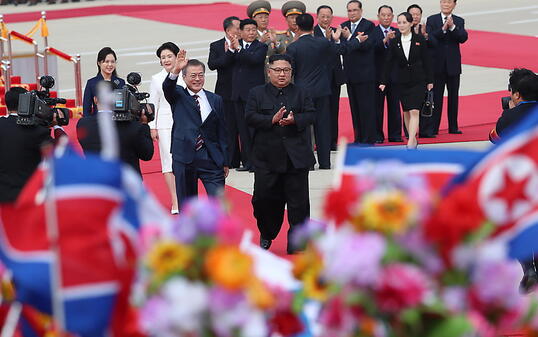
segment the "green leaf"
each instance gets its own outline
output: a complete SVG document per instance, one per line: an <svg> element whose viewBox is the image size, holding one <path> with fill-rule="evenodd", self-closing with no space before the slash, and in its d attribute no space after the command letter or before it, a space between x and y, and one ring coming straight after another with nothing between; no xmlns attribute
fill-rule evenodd
<svg viewBox="0 0 538 337"><path fill-rule="evenodd" d="M472 332L473 332L473 328L472 324L468 321L466 317L460 315L458 316L451 316L437 324L430 332L426 337L460 337Z"/></svg>
<svg viewBox="0 0 538 337"><path fill-rule="evenodd" d="M461 270L455 269L451 269L447 271L442 275L441 279L443 284L449 286L456 286L467 285L469 282L467 273Z"/></svg>
<svg viewBox="0 0 538 337"><path fill-rule="evenodd" d="M421 315L420 311L416 308L412 308L414 309L407 309L400 313L400 320L404 323L410 326L415 326L419 324L421 319Z"/></svg>
<svg viewBox="0 0 538 337"><path fill-rule="evenodd" d="M482 241L491 235L494 231L496 227L495 226L492 222L488 221L486 221L478 230L470 234L466 240L467 242L472 243L480 242Z"/></svg>
<svg viewBox="0 0 538 337"><path fill-rule="evenodd" d="M294 313L298 313L302 312L304 305L306 301L306 296L303 290L301 289L301 290L296 292L292 302L292 310Z"/></svg>

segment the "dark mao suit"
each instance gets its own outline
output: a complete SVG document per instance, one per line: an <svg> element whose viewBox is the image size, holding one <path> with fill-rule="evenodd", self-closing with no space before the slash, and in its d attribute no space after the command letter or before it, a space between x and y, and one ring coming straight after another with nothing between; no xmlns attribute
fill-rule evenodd
<svg viewBox="0 0 538 337"><path fill-rule="evenodd" d="M282 226L285 207L287 205L290 228L288 232L288 252L294 252L289 240L294 227L304 222L309 216L310 212L308 178L309 168L316 162L311 148L310 131L310 126L313 122L315 109L305 90L292 84L282 89L278 89L269 83L252 89L246 108L246 118L250 127L254 128L252 160L256 168L255 173L254 191L252 201L257 224L263 239L272 240L276 238ZM272 123L273 116L283 105L294 113L295 124L282 127Z"/></svg>
<svg viewBox="0 0 538 337"><path fill-rule="evenodd" d="M376 137L375 98L375 50L374 46L375 42L371 35L375 27L373 23L362 17L357 27L346 44L346 52L343 58L343 64L347 79L347 87L351 110L355 137L354 142L359 143L371 144L375 143ZM358 32L362 32L370 37L365 41L360 43L356 38ZM347 27L351 32L351 22L347 21L341 24L342 28Z"/></svg>
<svg viewBox="0 0 538 337"><path fill-rule="evenodd" d="M224 186L225 179L224 174L224 167L229 166L227 143L227 135L222 98L214 93L204 90L212 110L206 119L202 122L200 111L195 100L185 88L176 85L176 81L167 76L163 83L163 92L172 109L174 123L173 125L171 150L173 162L173 171L176 183L176 191L180 207L183 207L183 202L186 198L196 196L198 192L198 178L202 181L208 195L213 196L217 195ZM199 134L205 143L200 150L196 151L195 146Z"/></svg>
<svg viewBox="0 0 538 337"><path fill-rule="evenodd" d="M443 96L446 85L448 92L448 112L449 132L454 132L458 130L458 108L459 96L460 76L462 72L460 45L468 40L468 34L465 28L465 24L464 19L455 15L452 15L455 26L454 31L448 30L444 33L442 29L444 23L441 14L436 14L427 18L427 31L430 36L433 35L437 43L433 49L434 87L434 101L435 107L433 115L432 130L432 134L438 134L443 105Z"/></svg>

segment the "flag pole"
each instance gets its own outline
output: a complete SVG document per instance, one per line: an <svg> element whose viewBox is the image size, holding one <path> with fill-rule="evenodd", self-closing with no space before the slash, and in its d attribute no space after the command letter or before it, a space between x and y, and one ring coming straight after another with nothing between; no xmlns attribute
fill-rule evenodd
<svg viewBox="0 0 538 337"><path fill-rule="evenodd" d="M52 313L60 333L65 331L65 309L63 305L61 287L62 283L61 272L61 252L59 242L59 229L55 189L55 174L53 147L52 143L43 147L42 151L45 165L44 174L44 186L45 218L48 238L50 243L50 248L53 258L51 265L50 275L51 291ZM64 144L68 141L62 137L59 142Z"/></svg>

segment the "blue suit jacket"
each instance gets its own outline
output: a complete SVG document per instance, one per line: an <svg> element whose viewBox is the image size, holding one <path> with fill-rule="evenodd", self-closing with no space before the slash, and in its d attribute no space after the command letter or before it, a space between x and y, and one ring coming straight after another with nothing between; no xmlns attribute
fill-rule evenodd
<svg viewBox="0 0 538 337"><path fill-rule="evenodd" d="M427 31L429 35L434 37L437 43L433 48L434 73L446 73L451 76L459 75L462 71L461 62L460 44L466 42L468 38L468 34L465 28L465 24L464 19L455 15L452 15L454 23L456 27L453 31L448 30L445 34L442 30L443 22L440 14L431 15L427 20Z"/></svg>
<svg viewBox="0 0 538 337"><path fill-rule="evenodd" d="M259 85L263 85L265 82L265 62L268 46L264 43L254 40L248 49L242 48L240 51L233 54L234 60L234 65L232 83L232 95L231 99L235 101L240 100L247 101L250 89Z"/></svg>
<svg viewBox="0 0 538 337"><path fill-rule="evenodd" d="M374 82L376 78L375 54L375 50L374 46L375 42L372 36L375 25L370 21L364 18L363 17L357 28L352 34L351 39L345 42L346 46L346 52L343 57L344 70L347 77L348 83L361 83ZM356 38L356 37L359 31L370 37L365 41L360 44ZM346 27L351 30L351 22L347 21L341 24L342 28ZM342 38L341 40L346 40Z"/></svg>
<svg viewBox="0 0 538 337"><path fill-rule="evenodd" d="M94 102L94 98L97 94L96 86L99 82L104 80L103 76L99 73L94 77L88 80L85 87L83 98L83 115L88 116L95 113L97 111L97 107ZM112 75L111 81L113 82L117 89L121 89L125 85L125 81L118 77Z"/></svg>
<svg viewBox="0 0 538 337"><path fill-rule="evenodd" d="M177 86L176 81L171 80L167 75L163 83L163 92L172 109L173 117L172 138L171 151L173 159L184 164L189 164L193 162L195 155L195 142L199 134L202 135L204 142L210 156L218 167L230 166L227 154L227 133L224 114L222 98L214 93L204 90L212 110L203 123L194 99L190 95L183 87Z"/></svg>

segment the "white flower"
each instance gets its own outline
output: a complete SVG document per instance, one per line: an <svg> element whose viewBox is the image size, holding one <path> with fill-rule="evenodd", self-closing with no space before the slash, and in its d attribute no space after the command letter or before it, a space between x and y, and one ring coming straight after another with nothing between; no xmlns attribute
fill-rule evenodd
<svg viewBox="0 0 538 337"><path fill-rule="evenodd" d="M244 325L241 331L241 336L246 337L265 337L269 334L266 321L263 313L257 310L251 310L247 321Z"/></svg>
<svg viewBox="0 0 538 337"><path fill-rule="evenodd" d="M199 331L202 325L202 317L204 312L208 310L209 301L207 288L202 283L196 282L190 282L182 278L173 278L165 284L162 290L162 297L169 303L170 309L169 313L174 330L187 331Z"/></svg>

